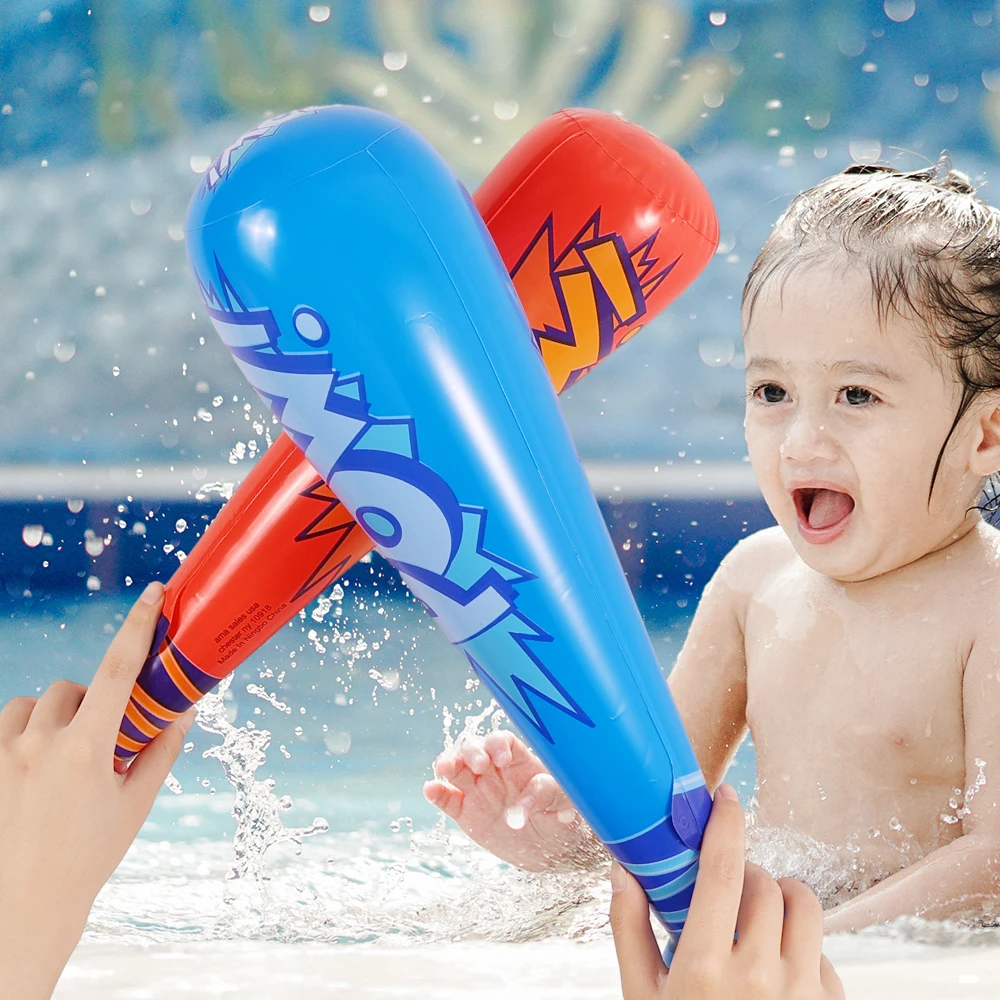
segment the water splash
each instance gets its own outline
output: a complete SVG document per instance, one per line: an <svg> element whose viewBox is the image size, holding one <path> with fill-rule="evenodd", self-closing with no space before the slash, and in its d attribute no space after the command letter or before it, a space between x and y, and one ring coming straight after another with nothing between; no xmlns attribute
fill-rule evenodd
<svg viewBox="0 0 1000 1000"><path fill-rule="evenodd" d="M218 481L203 484L195 494L196 500L204 500L215 495L226 501L231 499L235 486L235 482L225 482Z"/></svg>
<svg viewBox="0 0 1000 1000"><path fill-rule="evenodd" d="M861 861L857 835L840 847L820 841L789 826L771 827L758 825L754 820L752 809L748 817L746 836L747 860L762 867L774 878L790 877L804 883L815 893L825 908L844 901L871 887L892 873L889 869L875 865L869 860Z"/></svg>
<svg viewBox="0 0 1000 1000"><path fill-rule="evenodd" d="M980 758L975 758L974 762L978 770L976 777L964 792L959 788L954 788L948 802L949 812L942 812L939 816L940 820L951 825L957 824L967 815L971 813L971 803L977 793L986 783L986 762Z"/></svg>
<svg viewBox="0 0 1000 1000"><path fill-rule="evenodd" d="M275 780L258 781L254 776L263 763L272 737L268 730L253 728L252 721L241 727L232 726L225 704L225 697L234 676L230 675L198 704L197 723L206 732L222 736L224 741L207 749L202 756L217 759L235 792L232 814L237 823L233 838L234 861L226 877L232 882L248 886L251 892L241 895L238 891L228 890L225 899L230 903L243 902L242 914L262 927L273 925L277 917L265 885L270 878L264 856L275 845L286 843L301 845L303 839L328 830L330 825L324 818L316 818L308 827L292 828L284 826L281 814L292 805L290 797L277 798L274 794Z"/></svg>

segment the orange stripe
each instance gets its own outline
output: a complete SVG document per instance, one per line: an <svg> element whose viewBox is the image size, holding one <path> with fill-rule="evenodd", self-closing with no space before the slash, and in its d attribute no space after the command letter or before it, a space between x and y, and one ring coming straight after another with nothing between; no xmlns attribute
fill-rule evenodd
<svg viewBox="0 0 1000 1000"><path fill-rule="evenodd" d="M152 739L162 730L153 723L138 709L134 703L130 701L126 708L125 717L141 732Z"/></svg>
<svg viewBox="0 0 1000 1000"><path fill-rule="evenodd" d="M123 734L119 733L116 745L120 748L131 753L139 753L147 744L138 743Z"/></svg>
<svg viewBox="0 0 1000 1000"><path fill-rule="evenodd" d="M622 323L628 323L638 315L639 309L615 241L609 238L582 251L584 256L611 300L612 304Z"/></svg>
<svg viewBox="0 0 1000 1000"><path fill-rule="evenodd" d="M137 704L159 718L169 722L179 717L181 712L173 711L163 706L149 695L146 691L136 684L133 689L131 697Z"/></svg>
<svg viewBox="0 0 1000 1000"><path fill-rule="evenodd" d="M160 659L168 675L183 696L189 700L192 704L197 702L202 698L202 694L191 682L175 658L171 648L167 645L159 655Z"/></svg>

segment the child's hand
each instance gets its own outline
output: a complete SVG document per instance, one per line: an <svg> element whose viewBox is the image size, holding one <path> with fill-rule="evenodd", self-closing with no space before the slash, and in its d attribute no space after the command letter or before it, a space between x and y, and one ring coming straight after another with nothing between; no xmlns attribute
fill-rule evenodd
<svg viewBox="0 0 1000 1000"><path fill-rule="evenodd" d="M700 865L687 922L668 973L661 958L649 919L648 902L639 884L616 862L612 869L611 921L620 968L624 1000L724 1000L735 996L760 1000L844 1000L844 991L839 978L822 952L823 920L820 903L804 885L791 879L773 880L759 867L745 862L745 821L735 791L726 784L718 789L702 845Z"/></svg>
<svg viewBox="0 0 1000 1000"><path fill-rule="evenodd" d="M142 825L193 721L193 709L163 732L136 759L126 774L118 774L113 765L116 737L135 679L148 653L163 601L163 585L151 583L129 614L107 652L89 688L66 681L55 682L40 698L15 698L0 710L0 979L3 995L25 1000L49 997L67 960L79 940L96 895L121 860Z"/></svg>
<svg viewBox="0 0 1000 1000"><path fill-rule="evenodd" d="M596 841L561 789L525 745L511 733L499 731L480 739L467 740L454 750L441 754L433 764L437 779L424 784L425 797L454 820L475 841L501 859L525 870L537 871L588 866L594 862Z"/></svg>

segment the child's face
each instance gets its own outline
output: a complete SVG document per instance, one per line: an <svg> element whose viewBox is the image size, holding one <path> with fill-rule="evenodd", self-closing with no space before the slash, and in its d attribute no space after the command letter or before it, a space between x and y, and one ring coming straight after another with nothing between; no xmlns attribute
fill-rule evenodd
<svg viewBox="0 0 1000 1000"><path fill-rule="evenodd" d="M934 465L958 407L961 389L947 359L940 359L921 327L893 312L881 326L873 308L871 282L864 267L803 266L763 287L744 334L747 393L745 430L750 460L766 502L802 559L817 572L846 582L865 580L897 568L948 544L976 522L967 512L979 494L980 482L963 460L971 448L970 423L962 421L945 452L928 509L928 494Z"/></svg>

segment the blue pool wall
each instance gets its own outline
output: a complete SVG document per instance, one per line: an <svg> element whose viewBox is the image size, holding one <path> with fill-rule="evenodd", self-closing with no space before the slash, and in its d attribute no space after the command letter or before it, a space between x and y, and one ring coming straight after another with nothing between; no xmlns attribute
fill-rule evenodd
<svg viewBox="0 0 1000 1000"><path fill-rule="evenodd" d="M200 535L223 506L217 493L204 499L146 491L133 479L130 485L82 498L48 487L31 497L23 487L18 496L0 486L0 601L39 600L51 594L119 593L153 579L167 580L179 565L177 552L189 553ZM683 488L663 487L655 475L639 476L640 483L629 485L630 470L611 467L590 475L598 502L628 581L637 597L647 603L684 606L697 597L725 554L742 537L775 523L745 469L723 469L699 485L701 474L689 469ZM346 576L353 586L366 586L383 576L361 563ZM29 546L24 536L26 526L40 526L45 542ZM96 539L107 540L99 556L87 552L88 538L93 551Z"/></svg>

